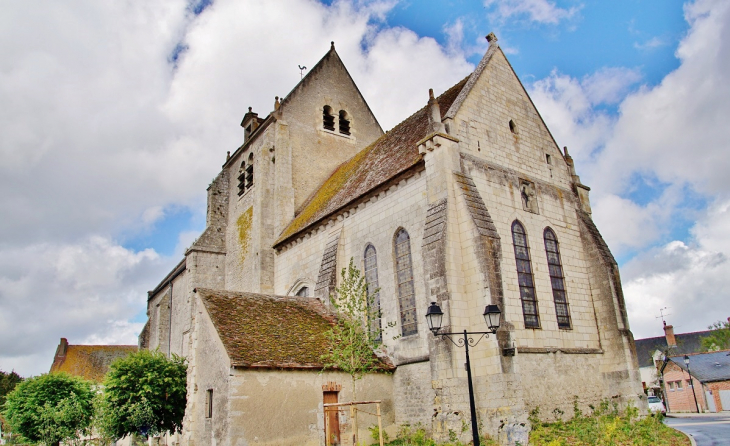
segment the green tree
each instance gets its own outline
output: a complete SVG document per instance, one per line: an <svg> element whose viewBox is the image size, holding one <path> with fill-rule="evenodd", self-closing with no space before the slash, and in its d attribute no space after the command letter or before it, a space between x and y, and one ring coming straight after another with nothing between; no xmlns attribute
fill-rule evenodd
<svg viewBox="0 0 730 446"><path fill-rule="evenodd" d="M0 370L0 409L4 406L7 394L11 392L23 379L14 371L7 373Z"/></svg>
<svg viewBox="0 0 730 446"><path fill-rule="evenodd" d="M357 402L356 381L362 378L365 374L378 371L383 371L383 365L374 352L380 344L381 333L376 330L369 329L371 319L379 317L378 310L373 302L369 302L367 284L351 257L348 267L341 270L342 279L341 284L332 300L338 316L337 323L325 334L329 342L329 349L322 357L325 363L325 369L337 369L350 375L352 380L353 400ZM357 417L354 421L354 431L357 432ZM378 290L373 290L370 294L371 298L376 294Z"/></svg>
<svg viewBox="0 0 730 446"><path fill-rule="evenodd" d="M714 351L726 349L730 349L730 321L722 322L723 321L718 321L708 327L712 332L707 336L701 338L702 347L704 351Z"/></svg>
<svg viewBox="0 0 730 446"><path fill-rule="evenodd" d="M115 360L105 378L103 397L96 404L98 410L96 427L101 436L115 439L138 433L145 435L181 431L186 404L187 366L184 359L174 354L169 359L159 351L151 352L147 350L142 350L126 357Z"/></svg>
<svg viewBox="0 0 730 446"><path fill-rule="evenodd" d="M71 442L88 434L93 412L93 403L94 393L91 382L65 373L53 373L27 379L17 385L13 391L8 394L5 406L5 418L13 431L34 442L41 442L47 445L57 445L62 441Z"/></svg>

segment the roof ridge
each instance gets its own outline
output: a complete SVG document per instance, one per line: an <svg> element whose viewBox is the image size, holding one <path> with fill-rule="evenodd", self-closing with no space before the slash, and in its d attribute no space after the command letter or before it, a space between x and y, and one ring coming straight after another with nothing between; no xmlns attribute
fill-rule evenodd
<svg viewBox="0 0 730 446"><path fill-rule="evenodd" d="M346 207L359 198L371 192L387 181L399 175L419 162L422 158L413 142L420 140L425 134L421 135L424 122L428 117L426 104L350 158L335 168L327 178L305 201L274 244L275 247ZM377 151L384 156L389 155L393 165L384 167L381 177L377 178L377 172L364 174L357 168L367 163L370 155ZM439 95L436 101L443 102L444 108L450 105L451 96L462 89L470 77L467 76ZM359 174L361 183L369 183L362 187L351 187L350 179ZM349 187L354 196L343 196L340 191ZM327 208L338 198L343 198L332 208ZM321 203L315 208L317 199L321 198ZM388 142L392 142L391 147L386 146ZM412 141L414 135L419 137ZM414 127L411 131L408 127Z"/></svg>

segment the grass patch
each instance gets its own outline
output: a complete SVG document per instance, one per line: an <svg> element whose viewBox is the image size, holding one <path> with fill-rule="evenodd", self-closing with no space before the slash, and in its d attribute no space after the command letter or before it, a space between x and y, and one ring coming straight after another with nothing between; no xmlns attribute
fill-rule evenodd
<svg viewBox="0 0 730 446"><path fill-rule="evenodd" d="M539 410L535 409L530 415L532 430L530 434L530 445L539 446L580 446L584 445L639 446L690 446L690 440L683 434L663 424L663 416L659 414L638 418L638 410L634 407L629 407L622 413L618 412L617 405L603 401L598 408L591 407L593 413L589 415L582 414L575 402L574 407L574 415L571 420L546 423L539 421Z"/></svg>
<svg viewBox="0 0 730 446"><path fill-rule="evenodd" d="M543 422L539 420L539 409L533 410L529 417L532 427L528 446L689 446L690 442L686 435L663 424L663 415L659 414L643 417L639 417L637 408L630 406L622 414L616 405L604 400L597 409L591 405L591 414L585 415L579 410L577 400L574 402L573 417L568 421L560 420L565 412L555 409L552 414L559 421ZM395 439L384 438L386 446L470 446L472 442L462 443L456 439L457 433L449 432L450 442L438 443L431 439L421 425L411 426L406 424L401 426ZM482 446L498 446L497 442L487 437L481 440ZM377 426L370 429L373 440L377 442Z"/></svg>

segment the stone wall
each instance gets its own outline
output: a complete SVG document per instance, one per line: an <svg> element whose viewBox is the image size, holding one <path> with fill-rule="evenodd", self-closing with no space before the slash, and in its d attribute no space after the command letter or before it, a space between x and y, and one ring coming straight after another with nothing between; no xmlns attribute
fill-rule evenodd
<svg viewBox="0 0 730 446"><path fill-rule="evenodd" d="M230 444L227 437L229 426L229 409L228 404L230 363L224 347L202 303L196 297L195 324L192 334L192 347L195 353L188 364L188 375L187 406L183 423L182 444L190 446L197 446L221 444ZM206 394L209 389L213 389L213 396L212 417L207 417Z"/></svg>
<svg viewBox="0 0 730 446"><path fill-rule="evenodd" d="M324 253L332 235L341 232L340 253L337 257L337 279L339 284L341 270L349 264L349 259L353 258L357 267L362 271L366 246L371 243L376 249L383 326L385 330L383 338L385 346L396 361L396 365L401 362L423 357L428 354L425 318L425 314L429 301L425 290L424 267L422 261L422 242L427 205L423 192L425 180L422 174L417 172L412 177L398 181L386 189L331 220L305 236L301 237L292 244L285 245L276 255L276 294L294 293L293 285L302 280L316 282ZM416 290L418 334L394 339L401 334L400 313L397 294L394 249L395 232L401 227L407 230L410 237L413 262L414 285ZM393 327L387 328L389 323L394 323Z"/></svg>
<svg viewBox="0 0 730 446"><path fill-rule="evenodd" d="M338 394L338 402L365 401L381 400L382 423L384 430L394 437L396 432L394 408L394 401L393 376L386 374L369 374L356 382L357 394L353 396L351 376L338 372L319 372L315 370L274 370L234 369L230 378L229 423L229 434L230 444L254 444L264 446L324 446L323 386L333 385L341 389ZM363 444L372 444L368 428L377 425L377 417L361 412L358 416L359 438ZM351 437L353 425L348 406L340 414L340 425L342 445L352 445ZM359 406L365 412L375 413L376 405Z"/></svg>

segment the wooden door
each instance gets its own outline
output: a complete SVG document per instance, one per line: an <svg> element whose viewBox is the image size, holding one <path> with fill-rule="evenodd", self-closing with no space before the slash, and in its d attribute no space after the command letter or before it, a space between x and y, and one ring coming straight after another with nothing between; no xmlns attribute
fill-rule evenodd
<svg viewBox="0 0 730 446"><path fill-rule="evenodd" d="M339 407L325 407L325 413L326 421L325 419L326 433L326 446L339 446L340 442L339 411ZM323 401L325 404L336 403L338 402L338 392L334 391L323 391Z"/></svg>

